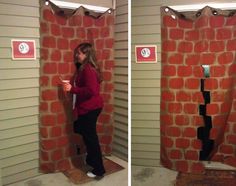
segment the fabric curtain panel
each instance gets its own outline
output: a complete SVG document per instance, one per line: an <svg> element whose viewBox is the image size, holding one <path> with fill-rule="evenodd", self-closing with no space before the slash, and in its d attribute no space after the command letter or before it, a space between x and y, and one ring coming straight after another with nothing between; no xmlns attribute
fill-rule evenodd
<svg viewBox="0 0 236 186"><path fill-rule="evenodd" d="M114 48L114 12L111 10L101 14L96 13L81 7L73 11L61 9L52 3L46 6L44 1L41 1L40 37L41 43L40 53L41 59L40 70L41 68L40 87L40 143L40 168L42 172L52 172L68 170L76 165L79 166L82 161L82 156L85 154L86 150L81 136L74 134L73 129L72 103L71 94L63 92L60 82L60 76L64 79L69 79L73 76L75 69L73 53L76 46L83 42L88 42L92 43L96 51L96 55L101 69L103 80L101 84L101 94L104 100L104 107L97 124L97 130L103 154L110 154L112 150L111 148L113 135L113 99L114 79L113 75L114 59L113 46Z"/></svg>
<svg viewBox="0 0 236 186"><path fill-rule="evenodd" d="M208 6L195 12L178 12L168 7L161 7L161 12L162 64L161 87L161 112L160 116L161 126L161 162L165 167L182 172L202 173L205 169L202 161L218 161L236 167L236 51L236 11L214 9Z"/></svg>

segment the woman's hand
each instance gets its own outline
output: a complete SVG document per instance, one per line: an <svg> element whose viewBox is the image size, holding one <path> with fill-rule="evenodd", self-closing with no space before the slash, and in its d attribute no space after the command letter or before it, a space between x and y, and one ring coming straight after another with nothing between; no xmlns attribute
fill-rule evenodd
<svg viewBox="0 0 236 186"><path fill-rule="evenodd" d="M72 86L70 83L63 83L63 90L67 92L69 92L71 90Z"/></svg>

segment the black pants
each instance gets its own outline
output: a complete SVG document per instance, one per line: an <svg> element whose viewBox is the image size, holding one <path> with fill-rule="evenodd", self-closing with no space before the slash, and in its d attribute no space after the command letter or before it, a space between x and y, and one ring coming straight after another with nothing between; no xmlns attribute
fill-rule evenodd
<svg viewBox="0 0 236 186"><path fill-rule="evenodd" d="M103 164L102 155L98 138L96 130L96 125L98 117L101 112L102 109L96 109L84 115L79 116L77 120L74 124L74 132L82 135L87 151L87 155L86 160L87 164L94 168L92 172L96 175L98 176L102 176L105 172L104 166Z"/></svg>

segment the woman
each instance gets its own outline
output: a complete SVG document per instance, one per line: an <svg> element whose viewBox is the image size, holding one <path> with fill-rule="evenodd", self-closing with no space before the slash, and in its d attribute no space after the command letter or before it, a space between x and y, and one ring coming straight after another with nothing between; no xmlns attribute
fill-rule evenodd
<svg viewBox="0 0 236 186"><path fill-rule="evenodd" d="M95 52L91 44L89 43L82 43L76 47L74 51L75 63L77 70L75 74L74 80L70 83L64 83L63 87L65 91L72 93L75 99L73 101L73 111L77 118L74 124L74 128L75 132L81 134L85 143L87 151L86 163L90 166L94 168L92 171L87 172L87 176L94 178L101 178L105 172L104 166L103 164L101 151L97 134L96 129L96 125L97 119L102 109L103 105L103 101L100 95L100 84L101 80L99 68L96 61Z"/></svg>

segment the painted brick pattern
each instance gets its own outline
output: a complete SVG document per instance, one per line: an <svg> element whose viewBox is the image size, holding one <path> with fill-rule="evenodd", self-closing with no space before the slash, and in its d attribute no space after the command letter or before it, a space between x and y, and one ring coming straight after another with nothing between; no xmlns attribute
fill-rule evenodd
<svg viewBox="0 0 236 186"><path fill-rule="evenodd" d="M200 160L200 154L204 147L199 131L203 130L207 119L211 119L211 127L208 132L209 140L214 141L214 147L209 155L209 159L216 161L220 161L233 166L236 166L236 98L236 63L235 59L236 43L236 15L229 17L218 15L213 15L211 8L207 7L202 10L201 15L192 21L185 19L178 15L170 9L166 13L163 6L162 13L162 56L161 95L161 111L160 115L161 127L161 161L164 166L168 168L183 172L203 173L204 167ZM210 65L209 78L204 77L204 70L202 65ZM206 102L206 96L211 98Z"/></svg>
<svg viewBox="0 0 236 186"><path fill-rule="evenodd" d="M77 156L76 143L79 148L80 154L84 154L86 150L84 146L81 136L74 134L72 128L73 119L72 118L72 109L71 96L63 92L59 79L59 74L65 79L70 79L74 73L75 69L73 62L73 51L76 46L83 42L90 42L94 45L103 77L103 81L101 85L101 92L104 99L104 108L98 120L97 129L103 154L110 154L112 150L111 146L113 137L113 101L114 79L113 75L114 59L113 47L114 45L114 14L105 13L98 18L94 18L90 16L85 15L83 8L79 8L73 15L67 18L56 13L51 6L42 5L41 12L41 57L40 98L40 169L44 172L48 172L63 171L72 168L76 163L80 162L81 155Z"/></svg>

